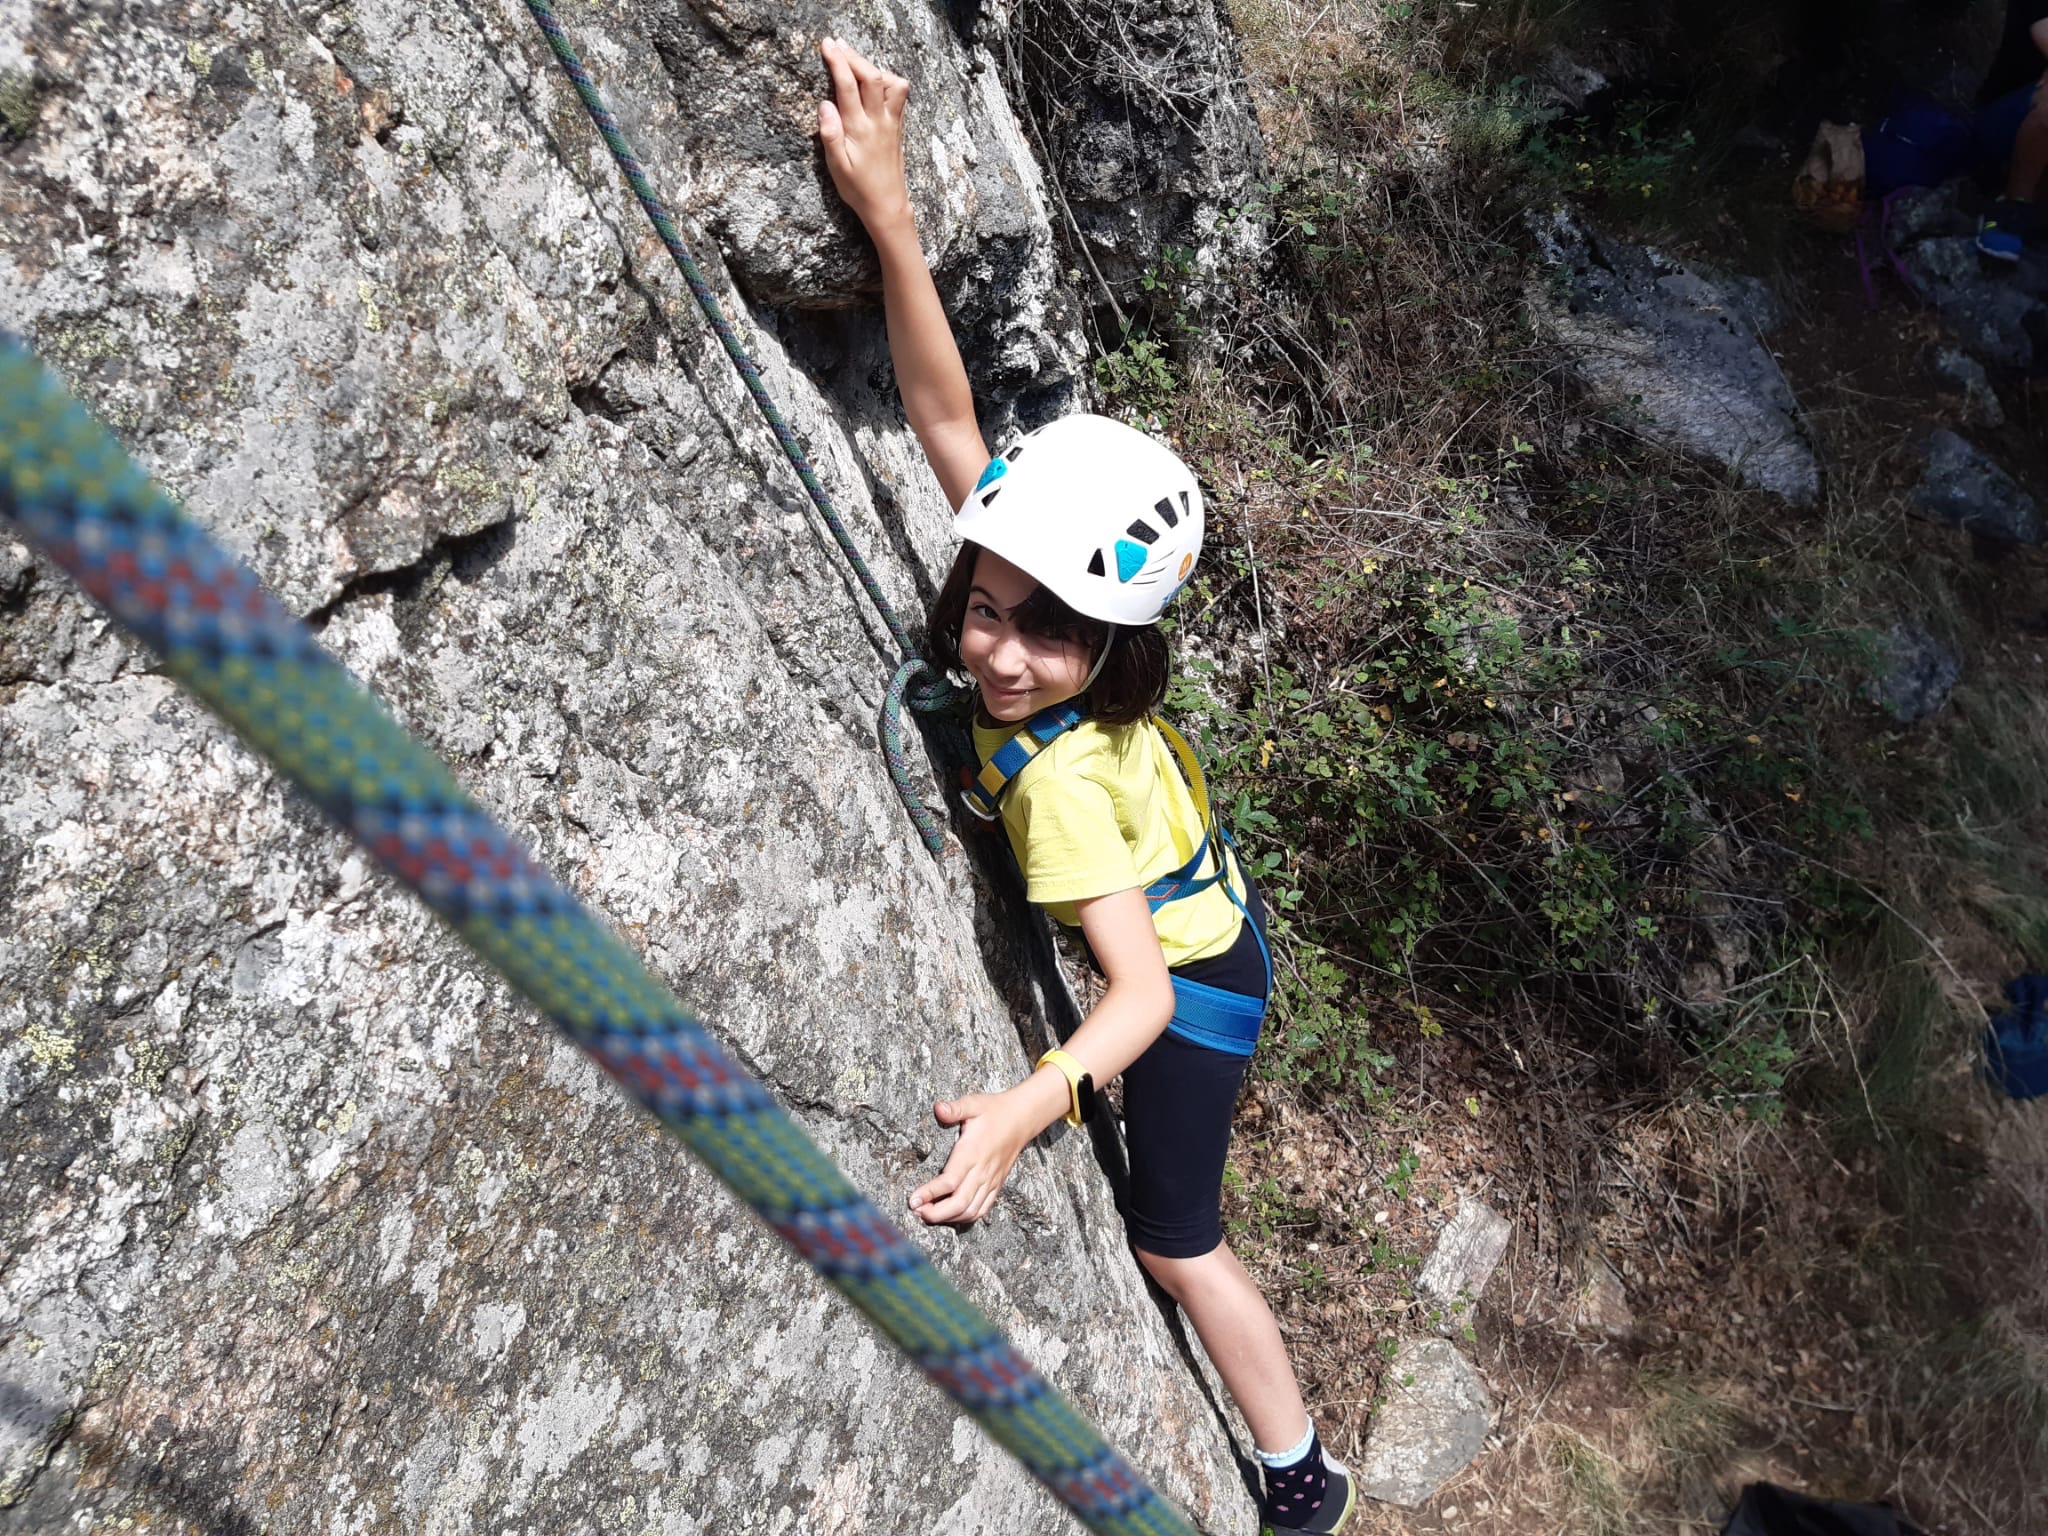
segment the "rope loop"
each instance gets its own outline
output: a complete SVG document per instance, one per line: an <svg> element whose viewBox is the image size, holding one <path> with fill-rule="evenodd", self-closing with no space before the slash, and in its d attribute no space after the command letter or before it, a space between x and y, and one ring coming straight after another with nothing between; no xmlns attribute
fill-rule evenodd
<svg viewBox="0 0 2048 1536"><path fill-rule="evenodd" d="M928 851L937 857L946 851L943 817L924 802L913 782L907 753L903 714L906 701L914 711L929 713L943 710L961 696L962 691L920 655L912 653L896 668L885 693L878 730L890 779Z"/></svg>
<svg viewBox="0 0 2048 1536"><path fill-rule="evenodd" d="M898 675L921 679L912 684L906 684L905 696L913 709L921 713L935 712L951 707L968 693L922 657L912 653L898 670Z"/></svg>

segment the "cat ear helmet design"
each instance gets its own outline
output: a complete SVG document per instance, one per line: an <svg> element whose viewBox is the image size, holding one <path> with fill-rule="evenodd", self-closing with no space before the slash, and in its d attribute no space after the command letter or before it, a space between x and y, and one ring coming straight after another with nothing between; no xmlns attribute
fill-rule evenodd
<svg viewBox="0 0 2048 1536"><path fill-rule="evenodd" d="M1194 475L1175 453L1138 430L1102 416L1075 413L1029 433L989 465L956 514L954 532L1009 561L1041 583L1080 615L1117 625L1140 626L1155 622L1195 568L1204 534L1204 503Z"/></svg>

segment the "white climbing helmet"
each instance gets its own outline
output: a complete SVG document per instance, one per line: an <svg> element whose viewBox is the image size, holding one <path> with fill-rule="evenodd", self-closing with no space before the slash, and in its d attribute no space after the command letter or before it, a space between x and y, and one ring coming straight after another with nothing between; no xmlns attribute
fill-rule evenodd
<svg viewBox="0 0 2048 1536"><path fill-rule="evenodd" d="M1119 625L1139 626L1154 623L1193 571L1204 538L1204 501L1193 473L1171 450L1134 428L1096 414L1073 414L1028 433L990 464L958 511L953 531L1018 566L1083 616Z"/></svg>

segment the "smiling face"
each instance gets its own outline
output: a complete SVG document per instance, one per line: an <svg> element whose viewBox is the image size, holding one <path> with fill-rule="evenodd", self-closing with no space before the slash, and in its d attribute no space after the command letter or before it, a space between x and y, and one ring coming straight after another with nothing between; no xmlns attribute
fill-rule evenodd
<svg viewBox="0 0 2048 1536"><path fill-rule="evenodd" d="M1014 615L1039 586L1038 581L1003 558L983 549L977 557L959 639L960 660L980 686L983 708L991 720L1018 722L1082 692L1094 658L1083 643L1030 633L1018 626Z"/></svg>

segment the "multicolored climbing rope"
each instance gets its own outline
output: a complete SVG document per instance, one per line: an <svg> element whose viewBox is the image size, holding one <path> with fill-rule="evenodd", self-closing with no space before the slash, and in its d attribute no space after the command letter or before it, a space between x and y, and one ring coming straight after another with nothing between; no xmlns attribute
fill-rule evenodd
<svg viewBox="0 0 2048 1536"><path fill-rule="evenodd" d="M937 854L945 847L940 820L922 801L911 782L902 729L902 711L905 700L918 711L938 710L953 702L959 690L920 657L906 629L874 577L801 446L764 383L758 366L739 338L670 215L547 0L525 0L529 10L624 177L668 251L711 328L723 346L768 425L895 642L903 661L890 681L882 709L881 736L892 782L930 852Z"/></svg>
<svg viewBox="0 0 2048 1536"><path fill-rule="evenodd" d="M615 936L462 791L444 765L329 656L236 559L181 513L79 402L17 341L0 336L0 507L129 630L163 658L166 668L373 854L669 1130L1094 1531L1127 1536L1195 1536L1193 1529L929 1262Z"/></svg>

